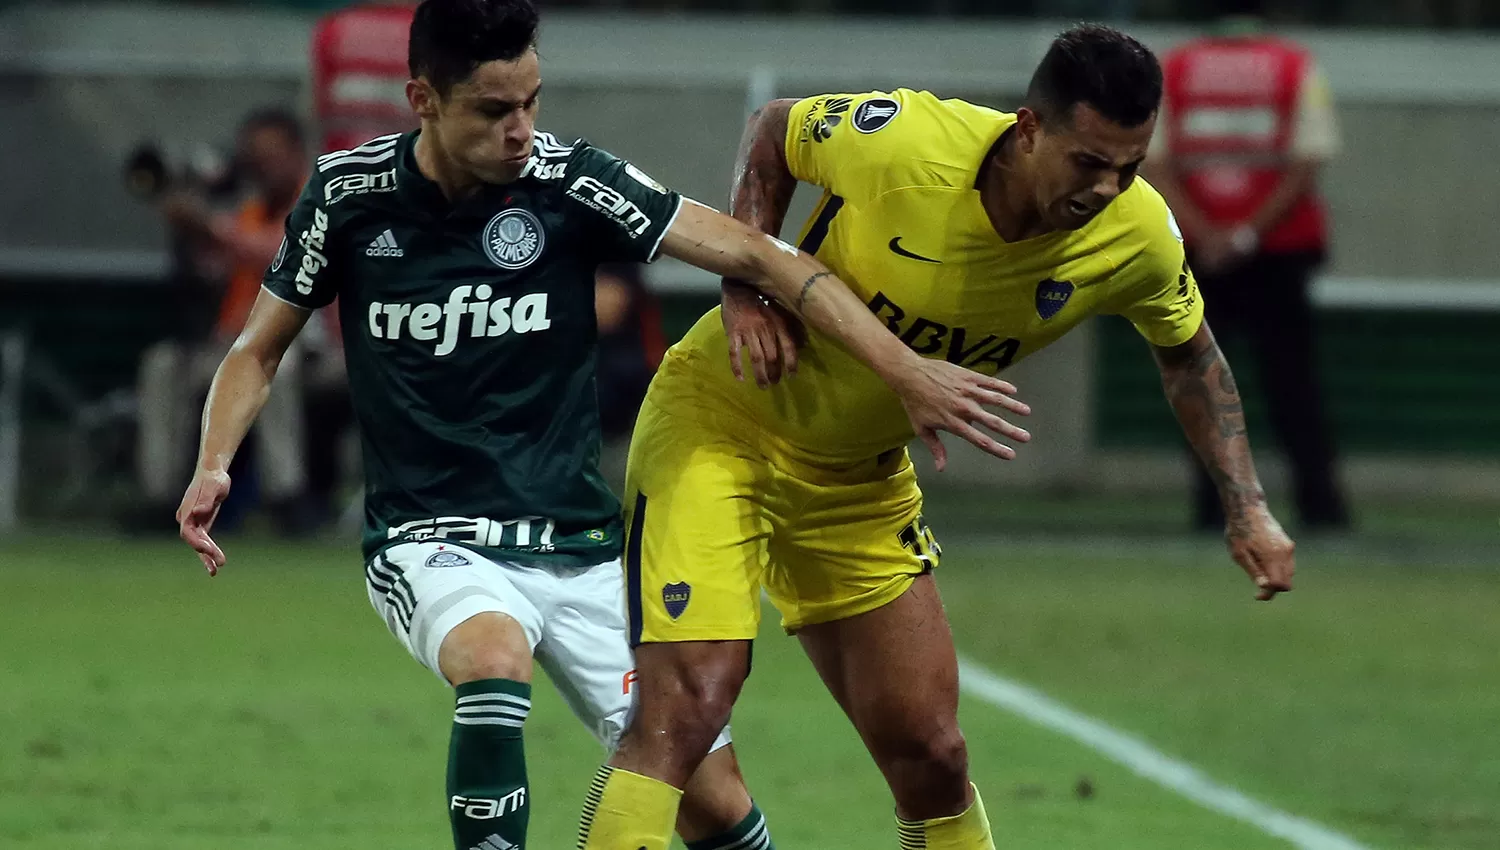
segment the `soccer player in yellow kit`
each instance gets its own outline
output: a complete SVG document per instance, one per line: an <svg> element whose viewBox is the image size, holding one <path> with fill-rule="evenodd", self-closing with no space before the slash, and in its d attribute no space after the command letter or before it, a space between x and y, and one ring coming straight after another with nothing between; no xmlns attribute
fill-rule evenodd
<svg viewBox="0 0 1500 850"><path fill-rule="evenodd" d="M861 735L894 794L901 847L964 850L995 847L982 803L968 776L966 748L956 720L958 685L955 653L932 574L941 553L920 515L921 494L904 447L914 434L900 400L868 370L816 332L798 350L796 322L734 282L726 282L722 309L705 316L669 354L650 390L633 436L625 501L628 603L640 681L639 708L617 754L598 775L585 807L579 847L589 850L662 850L670 834L678 792L725 722L749 668L764 588ZM1024 107L1012 115L911 90L773 102L753 117L741 150L732 213L766 232L777 233L797 179L823 187L824 195L801 244L840 275L901 340L918 353L992 374L1045 346L1091 315L1108 312L1128 317L1153 348L1170 404L1219 485L1231 552L1267 599L1292 587L1292 544L1268 510L1251 459L1238 392L1209 330L1175 222L1160 195L1134 174L1147 152L1163 82L1158 62L1139 42L1106 27L1082 26L1058 36L1032 79ZM735 379L747 350L761 388ZM1018 428L986 421L1003 436L1025 439ZM936 453L943 460L935 433L918 433Z"/></svg>

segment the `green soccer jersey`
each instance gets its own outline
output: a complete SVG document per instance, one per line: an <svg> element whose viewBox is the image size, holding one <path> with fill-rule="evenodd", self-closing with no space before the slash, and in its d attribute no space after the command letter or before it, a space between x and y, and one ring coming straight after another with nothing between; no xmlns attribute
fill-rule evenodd
<svg viewBox="0 0 1500 850"><path fill-rule="evenodd" d="M487 186L455 204L416 169L415 132L378 138L358 148L323 155L287 222L285 240L263 283L271 294L300 308L315 309L337 301L350 386L364 450L366 558L395 542L441 538L486 549L497 559L587 565L617 557L622 538L618 502L597 471L600 435L595 383L596 327L593 274L601 261L651 261L684 200L637 169L582 140L569 145L542 131L518 182Z"/></svg>

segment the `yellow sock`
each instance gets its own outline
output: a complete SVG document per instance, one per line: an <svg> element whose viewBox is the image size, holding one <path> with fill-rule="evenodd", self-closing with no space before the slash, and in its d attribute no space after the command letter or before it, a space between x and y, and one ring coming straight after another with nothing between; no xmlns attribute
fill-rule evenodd
<svg viewBox="0 0 1500 850"><path fill-rule="evenodd" d="M974 787L974 802L968 809L958 815L930 820L914 821L897 818L897 823L901 850L995 850L988 821L978 790Z"/></svg>
<svg viewBox="0 0 1500 850"><path fill-rule="evenodd" d="M668 850L674 834L678 808L683 792L668 784L630 771L604 766L597 772L585 803L579 831L578 850Z"/></svg>

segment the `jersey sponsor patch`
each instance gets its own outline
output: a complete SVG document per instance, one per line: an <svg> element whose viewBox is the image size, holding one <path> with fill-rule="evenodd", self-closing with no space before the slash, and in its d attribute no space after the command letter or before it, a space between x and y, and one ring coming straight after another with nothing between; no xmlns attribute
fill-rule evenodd
<svg viewBox="0 0 1500 850"><path fill-rule="evenodd" d="M899 114L901 107L899 102L893 99L881 97L862 102L854 111L852 122L857 131L864 134L874 133L884 127Z"/></svg>
<svg viewBox="0 0 1500 850"><path fill-rule="evenodd" d="M482 236L483 247L487 257L496 265L507 270L518 270L529 266L536 261L545 246L545 232L539 219L528 210L513 208L503 211L492 218L485 227Z"/></svg>
<svg viewBox="0 0 1500 850"><path fill-rule="evenodd" d="M627 231L634 238L640 238L651 228L653 221L638 205L613 188L586 174L578 178L566 191L567 195L606 215Z"/></svg>
<svg viewBox="0 0 1500 850"><path fill-rule="evenodd" d="M1049 320L1059 313L1065 306L1075 290L1075 286L1071 282L1053 280L1049 278L1038 283L1035 298L1036 308L1039 316L1044 320Z"/></svg>
<svg viewBox="0 0 1500 850"><path fill-rule="evenodd" d="M392 168L385 171L373 173L358 173L339 175L331 178L324 187L325 204L331 206L353 195L394 192L397 187L396 169Z"/></svg>
<svg viewBox="0 0 1500 850"><path fill-rule="evenodd" d="M1175 238L1179 242L1183 242L1184 238L1182 232L1173 212L1168 207L1167 212L1167 217L1169 228Z"/></svg>
<svg viewBox="0 0 1500 850"><path fill-rule="evenodd" d="M424 565L428 568L449 568L471 566L471 561L459 552L445 550L436 552L427 559Z"/></svg>
<svg viewBox="0 0 1500 850"><path fill-rule="evenodd" d="M804 119L799 137L802 142L813 141L819 143L831 137L834 129L843 122L853 102L852 98L843 96L825 96L815 101Z"/></svg>
<svg viewBox="0 0 1500 850"><path fill-rule="evenodd" d="M627 175L648 188L660 194L668 194L669 190L662 184L632 164L627 162L624 167Z"/></svg>

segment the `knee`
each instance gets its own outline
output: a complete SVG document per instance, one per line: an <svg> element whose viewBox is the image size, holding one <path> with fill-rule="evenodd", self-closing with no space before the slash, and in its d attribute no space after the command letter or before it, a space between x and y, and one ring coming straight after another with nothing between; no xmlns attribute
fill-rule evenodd
<svg viewBox="0 0 1500 850"><path fill-rule="evenodd" d="M876 742L873 749L900 797L902 787L912 790L923 797L947 797L955 794L961 797L967 795L968 775L968 756L965 738L956 722L942 725L925 731Z"/></svg>
<svg viewBox="0 0 1500 850"><path fill-rule="evenodd" d="M707 754L714 741L727 724L743 683L746 671L734 653L702 652L689 651L664 664L652 663L648 653L638 653L640 698L634 728L642 733L678 742L684 751L696 753L699 758Z"/></svg>
<svg viewBox="0 0 1500 850"><path fill-rule="evenodd" d="M521 682L530 682L532 675L532 660L529 643L524 632L515 620L499 614L483 614L472 618L456 628L445 637L439 650L440 673L454 686L486 679L504 679Z"/></svg>

